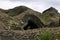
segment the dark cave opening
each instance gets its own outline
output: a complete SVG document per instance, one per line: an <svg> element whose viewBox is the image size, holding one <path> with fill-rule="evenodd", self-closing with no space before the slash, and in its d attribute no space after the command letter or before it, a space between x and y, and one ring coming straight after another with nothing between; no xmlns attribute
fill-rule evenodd
<svg viewBox="0 0 60 40"><path fill-rule="evenodd" d="M28 20L28 24L24 27L24 30L31 29L35 29L39 27L35 24L37 23L35 23L31 20Z"/></svg>

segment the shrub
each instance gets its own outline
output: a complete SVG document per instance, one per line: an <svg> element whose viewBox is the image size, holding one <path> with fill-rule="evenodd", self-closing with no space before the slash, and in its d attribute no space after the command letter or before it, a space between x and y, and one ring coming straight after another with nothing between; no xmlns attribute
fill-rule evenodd
<svg viewBox="0 0 60 40"><path fill-rule="evenodd" d="M43 31L42 33L41 31L40 39L43 40L52 40L52 32L48 31Z"/></svg>
<svg viewBox="0 0 60 40"><path fill-rule="evenodd" d="M14 30L21 30L20 26L16 24L11 24L10 28Z"/></svg>
<svg viewBox="0 0 60 40"><path fill-rule="evenodd" d="M8 25L7 23L8 27L5 29L10 30L21 30L21 28L19 24L14 21L9 21Z"/></svg>
<svg viewBox="0 0 60 40"><path fill-rule="evenodd" d="M60 40L60 32L56 32L56 38L59 40Z"/></svg>

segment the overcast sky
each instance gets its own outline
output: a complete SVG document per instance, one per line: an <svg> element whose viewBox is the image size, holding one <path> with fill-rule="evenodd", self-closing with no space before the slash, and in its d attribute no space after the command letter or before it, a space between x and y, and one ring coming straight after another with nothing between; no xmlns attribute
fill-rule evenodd
<svg viewBox="0 0 60 40"><path fill-rule="evenodd" d="M13 8L17 6L23 5L35 10L41 12L50 7L54 7L55 8L60 12L60 0L0 0L0 8L4 9L8 9Z"/></svg>

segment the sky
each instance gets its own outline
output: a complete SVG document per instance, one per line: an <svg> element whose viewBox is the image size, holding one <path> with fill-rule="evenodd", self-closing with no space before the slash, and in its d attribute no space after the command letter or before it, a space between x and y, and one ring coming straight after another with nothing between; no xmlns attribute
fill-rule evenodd
<svg viewBox="0 0 60 40"><path fill-rule="evenodd" d="M42 12L47 9L51 7L52 7L56 8L60 13L60 0L0 0L0 8L5 9L9 9L13 8L17 6L22 6L20 5L25 6L26 6L32 9L37 11Z"/></svg>

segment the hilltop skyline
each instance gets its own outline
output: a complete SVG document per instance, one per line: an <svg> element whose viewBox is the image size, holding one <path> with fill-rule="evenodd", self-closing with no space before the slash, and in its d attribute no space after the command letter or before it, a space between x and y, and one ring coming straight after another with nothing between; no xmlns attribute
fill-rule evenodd
<svg viewBox="0 0 60 40"><path fill-rule="evenodd" d="M29 1L25 0L0 0L0 8L5 9L9 9L14 8L14 7L23 5L28 7L34 10L41 12L50 7L54 7L55 8L60 12L60 8L59 3L60 5L60 0L36 0L38 1L34 0L27 0Z"/></svg>

